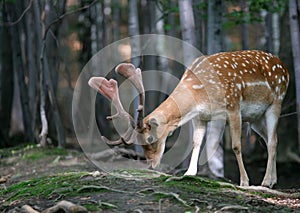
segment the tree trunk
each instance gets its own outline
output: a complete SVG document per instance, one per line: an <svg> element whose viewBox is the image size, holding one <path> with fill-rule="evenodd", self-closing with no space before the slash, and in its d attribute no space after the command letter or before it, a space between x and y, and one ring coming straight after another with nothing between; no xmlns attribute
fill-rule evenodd
<svg viewBox="0 0 300 213"><path fill-rule="evenodd" d="M283 62L289 71L290 79L288 90L283 102L282 106L282 110L281 114L283 115L293 113L296 111L296 103L295 74L293 66L293 60L291 38L290 32L289 17L289 7L286 3L283 13L280 17L280 40L279 57ZM298 145L297 122L297 114L289 116L285 116L279 119L279 122L277 130L278 138L278 150L278 154L277 161L284 161L288 158L286 154L288 149L290 148L294 151ZM291 128L286 128L288 126Z"/></svg>
<svg viewBox="0 0 300 213"><path fill-rule="evenodd" d="M113 40L114 42L119 40L119 28L120 22L119 24L120 20L120 11L119 0L112 0L112 4L113 20Z"/></svg>
<svg viewBox="0 0 300 213"><path fill-rule="evenodd" d="M273 31L272 29L273 35L273 53L276 55L278 55L279 51L280 41L280 28L279 17L279 13L276 13L272 14L272 21Z"/></svg>
<svg viewBox="0 0 300 213"><path fill-rule="evenodd" d="M25 16L26 36L26 51L27 59L28 79L28 86L29 106L30 112L32 117L31 122L31 127L34 131L35 129L36 120L37 104L37 85L36 87L37 79L37 75L36 71L37 71L36 61L34 57L34 52L33 52L35 48L33 44L34 44L34 40L35 36L33 30L32 32L33 20L32 11L28 11ZM26 5L27 3L28 5L28 1L24 1Z"/></svg>
<svg viewBox="0 0 300 213"><path fill-rule="evenodd" d="M61 121L61 117L59 111L57 100L54 89L52 77L50 71L48 60L48 59L44 53L43 57L45 57L42 59L44 64L45 80L49 89L48 93L53 112L54 121L57 135L58 145L60 147L65 147L66 145L65 141L64 128Z"/></svg>
<svg viewBox="0 0 300 213"><path fill-rule="evenodd" d="M31 120L32 118L29 106L29 102L27 85L25 83L25 77L23 67L22 53L20 40L21 30L21 22L10 28L10 29L12 37L11 43L12 41L13 55L13 59L14 71L15 71L18 78L18 82L20 90L21 106L22 106L23 120L25 131L26 140L29 140L30 142L34 142L34 133L31 124ZM19 16L15 10L16 9L11 7L9 11L11 15L13 20L17 20ZM15 5L16 8L20 8L20 5Z"/></svg>
<svg viewBox="0 0 300 213"><path fill-rule="evenodd" d="M54 124L56 131L58 143L58 147L65 147L65 141L64 128L62 124L61 118L57 101L57 95L56 97L58 85L59 72L58 74L59 66L58 60L60 55L57 55L58 49L58 43L56 39L59 35L59 24L56 24L51 27L52 32L55 36L55 39L49 31L43 33L47 33L43 38L42 45L43 45L41 54L42 58L44 71L45 75L45 83L47 84L48 92L49 99L52 107L53 114ZM54 6L52 1L47 0L45 7L45 26L49 26L50 23L56 19L56 15L51 11L54 11ZM64 11L65 1L61 6L63 8L58 8L58 10ZM53 8L53 10L50 9Z"/></svg>
<svg viewBox="0 0 300 213"><path fill-rule="evenodd" d="M194 8L193 12L194 12L195 25L196 39L196 47L203 52L204 52L208 51L206 49L206 19L204 18L204 14L206 14L206 10L205 12L204 9L207 4L206 0L193 0Z"/></svg>
<svg viewBox="0 0 300 213"><path fill-rule="evenodd" d="M10 122L12 105L13 97L13 68L11 40L11 36L9 32L9 28L2 25L1 30L2 47L0 48L1 54L1 58L0 81L0 147L4 147L8 145L8 134L10 127ZM2 2L2 17L1 22L5 23L9 21L7 12L6 7L8 3Z"/></svg>
<svg viewBox="0 0 300 213"><path fill-rule="evenodd" d="M157 33L156 25L156 21L158 20L157 16L156 5L155 1L150 0L152 1L147 0L149 1L142 1L142 8L143 33L148 34ZM154 110L159 104L159 93L154 91L147 92L146 101L147 104L145 110L145 114L147 114ZM141 66L143 70L156 70L157 68L157 58L158 57L149 55L147 56L143 56ZM159 81L161 80L158 75L151 75L152 78L144 82L145 89L150 88L156 88L156 91L160 91L161 82ZM156 45L151 45L146 47L148 51L155 52Z"/></svg>
<svg viewBox="0 0 300 213"><path fill-rule="evenodd" d="M195 24L192 6L192 1L190 0L178 0L180 17L180 22L182 33L182 40L196 47L196 39ZM184 55L184 60L186 64L190 64L197 56L193 55L192 52L185 48L185 45L183 49Z"/></svg>
<svg viewBox="0 0 300 213"><path fill-rule="evenodd" d="M183 41L184 41L194 46L196 46L196 38L195 25L193 12L192 5L192 1L190 0L178 0L180 18L181 32ZM192 53L186 45L183 45L183 49L184 59L185 65L187 66L192 63L192 62L197 56ZM189 144L193 143L193 138L192 123L188 121L189 128L189 132L187 136L187 141ZM185 168L187 167L190 161L190 157L186 157L188 158L182 162L182 167Z"/></svg>
<svg viewBox="0 0 300 213"><path fill-rule="evenodd" d="M267 12L266 16L265 17L265 38L266 42L265 45L265 49L269 52L274 53L273 40L273 14L271 12Z"/></svg>
<svg viewBox="0 0 300 213"><path fill-rule="evenodd" d="M41 146L46 146L47 144L48 128L48 120L46 114L45 104L46 100L45 89L45 83L43 65L41 59L41 55L42 49L41 51L42 43L42 38L41 15L39 2L38 0L34 0L33 3L34 24L34 27L36 35L36 60L39 65L39 79L40 85L39 83L40 91L40 117L42 126L40 134L40 142Z"/></svg>
<svg viewBox="0 0 300 213"><path fill-rule="evenodd" d="M249 28L248 24L243 22L241 25L240 29L241 39L242 49L245 50L249 49ZM246 12L247 4L246 0L240 0L240 5L241 11Z"/></svg>
<svg viewBox="0 0 300 213"><path fill-rule="evenodd" d="M222 23L222 0L209 0L208 3L208 19L207 46L208 44L207 50L207 54L211 54L222 51L222 35L221 31Z"/></svg>
<svg viewBox="0 0 300 213"><path fill-rule="evenodd" d="M291 36L292 49L294 66L296 81L296 93L297 109L298 115L297 113L298 119L298 144L300 150L300 59L299 61L300 55L300 48L299 23L297 7L297 1L295 0L289 0L289 17Z"/></svg>
<svg viewBox="0 0 300 213"><path fill-rule="evenodd" d="M139 32L139 27L138 10L137 1L135 0L128 0L128 32L130 37L141 34ZM132 39L131 37L130 41L131 51L131 62L135 67L139 67L140 65L140 58L138 57L132 57L140 52L140 41L138 38ZM135 109L137 109L138 105L138 101L136 98L133 102L133 107L134 119L137 120L137 113ZM130 95L131 96L136 96L136 92L134 87L133 90ZM142 151L140 147L136 145L135 148L136 151Z"/></svg>

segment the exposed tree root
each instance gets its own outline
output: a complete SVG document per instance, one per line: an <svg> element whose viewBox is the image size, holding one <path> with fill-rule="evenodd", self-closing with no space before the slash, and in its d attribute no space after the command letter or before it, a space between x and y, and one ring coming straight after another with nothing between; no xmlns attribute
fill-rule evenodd
<svg viewBox="0 0 300 213"><path fill-rule="evenodd" d="M214 213L226 212L239 211L248 211L248 207L245 207L237 205L232 205L228 206L225 206L223 207L219 210Z"/></svg>
<svg viewBox="0 0 300 213"><path fill-rule="evenodd" d="M87 186L84 186L78 189L77 192L81 192L85 190L89 190L93 189L98 190L104 190L120 193L125 193L129 194L133 192L124 191L116 189L111 188L106 186L90 185L85 185Z"/></svg>
<svg viewBox="0 0 300 213"><path fill-rule="evenodd" d="M60 201L59 203L54 206L43 211L41 213L54 213L62 212L62 211L66 213L86 213L88 212L86 208L83 207L72 203L68 201ZM35 210L30 206L28 205L24 205L22 208L22 212L27 213L39 213L41 212L39 212Z"/></svg>
<svg viewBox="0 0 300 213"><path fill-rule="evenodd" d="M287 153L287 157L291 160L300 164L300 156L293 152L289 149L288 148L286 155Z"/></svg>
<svg viewBox="0 0 300 213"><path fill-rule="evenodd" d="M179 194L178 194L171 192L155 191L157 192L153 192L152 194L157 195L161 195L174 198L179 202L185 206L189 207L191 205L188 205L187 201L184 200L179 197Z"/></svg>
<svg viewBox="0 0 300 213"><path fill-rule="evenodd" d="M289 193L283 192L265 187L261 186L246 186L248 187L239 186L229 183L216 181L221 185L219 186L227 187L231 187L235 189L240 189L249 191L260 192L266 193L270 195L283 198L298 199L300 198L300 193ZM167 181L165 182L174 181L172 180L180 181L186 178L186 176L182 176L178 177L171 177L164 181Z"/></svg>
<svg viewBox="0 0 300 213"><path fill-rule="evenodd" d="M137 192L136 193L142 194L147 192L151 192L152 191L151 195L162 195L167 197L171 197L175 199L179 202L185 206L190 207L190 206L187 201L184 200L179 197L179 194L178 194L171 192L156 191L152 188L146 188Z"/></svg>
<svg viewBox="0 0 300 213"><path fill-rule="evenodd" d="M38 211L34 210L31 206L27 205L23 205L25 206L22 206L21 210L23 211L21 212L30 213L40 213Z"/></svg>
<svg viewBox="0 0 300 213"><path fill-rule="evenodd" d="M138 159L144 158L144 155L140 153L130 149L121 148L117 147L112 148L114 149L107 149L103 151L96 153L90 154L90 157L96 160L104 159L108 158L112 158L114 159L116 155L126 155L133 158L140 158Z"/></svg>
<svg viewBox="0 0 300 213"><path fill-rule="evenodd" d="M245 190L257 192L261 192L266 193L273 196L284 198L290 198L295 199L300 198L300 193L287 193L271 189L266 187L260 186L250 186L244 187L240 186L236 186L236 188L242 189Z"/></svg>

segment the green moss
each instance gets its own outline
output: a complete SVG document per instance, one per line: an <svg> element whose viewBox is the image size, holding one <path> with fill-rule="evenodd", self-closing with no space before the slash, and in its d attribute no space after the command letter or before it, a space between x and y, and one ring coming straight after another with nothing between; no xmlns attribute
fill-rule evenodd
<svg viewBox="0 0 300 213"><path fill-rule="evenodd" d="M79 178L83 176L89 174L85 172L80 172L78 173L63 173L50 176L35 178L15 184L9 187L4 190L0 191L0 196L8 196L6 201L13 201L19 199L23 200L32 197L43 198L47 198L54 194L61 195L65 195L69 194L76 193L76 191L80 186Z"/></svg>
<svg viewBox="0 0 300 213"><path fill-rule="evenodd" d="M100 209L98 204L85 204L84 207L89 211L96 212L101 211L101 207Z"/></svg>
<svg viewBox="0 0 300 213"><path fill-rule="evenodd" d="M216 181L214 181L209 179L193 176L185 176L179 179L172 179L169 181L167 180L162 183L165 185L171 187L186 189L191 190L196 192L200 192L200 189L203 190L203 188L211 188L209 189L216 188L214 189L219 188L222 186Z"/></svg>
<svg viewBox="0 0 300 213"><path fill-rule="evenodd" d="M0 157L4 157L19 156L23 159L34 160L38 160L45 157L50 156L64 156L68 154L68 150L60 148L41 148L34 144L26 144L15 147L0 149Z"/></svg>
<svg viewBox="0 0 300 213"><path fill-rule="evenodd" d="M60 148L40 148L36 147L28 152L22 156L23 159L34 160L38 160L44 158L48 156L64 156L68 154L67 150Z"/></svg>

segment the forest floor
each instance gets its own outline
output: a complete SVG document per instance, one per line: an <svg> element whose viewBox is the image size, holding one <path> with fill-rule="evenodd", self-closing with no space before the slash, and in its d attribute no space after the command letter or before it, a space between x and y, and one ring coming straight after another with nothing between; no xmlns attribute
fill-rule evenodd
<svg viewBox="0 0 300 213"><path fill-rule="evenodd" d="M258 187L244 189L230 183L215 181L201 177L177 177L150 170L120 170L110 174L99 171L87 159L81 152L54 148L39 148L34 145L10 149L0 149L0 212L41 212L48 209L44 212L59 212L58 208L67 208L72 212L192 212L300 212L300 189L270 190Z"/></svg>

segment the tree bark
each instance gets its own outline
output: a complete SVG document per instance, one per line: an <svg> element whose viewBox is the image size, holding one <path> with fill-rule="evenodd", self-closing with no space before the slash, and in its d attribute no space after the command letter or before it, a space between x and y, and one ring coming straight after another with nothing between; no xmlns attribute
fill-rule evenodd
<svg viewBox="0 0 300 213"><path fill-rule="evenodd" d="M245 50L249 49L249 27L247 23L241 23L240 31L241 37L241 39L242 49ZM246 0L240 0L240 7L243 12L246 12L247 4Z"/></svg>
<svg viewBox="0 0 300 213"><path fill-rule="evenodd" d="M283 102L282 106L282 110L281 114L283 115L293 113L296 111L296 91L295 74L293 66L293 60L291 38L290 32L289 17L289 6L287 3L282 14L280 17L280 38L279 57L283 62L289 71L290 79L288 90ZM278 152L277 161L283 161L287 159L288 148L293 150L297 149L298 144L297 119L297 114L289 116L280 118L277 130L278 136L278 150L282 150ZM288 126L291 128L286 128Z"/></svg>
<svg viewBox="0 0 300 213"><path fill-rule="evenodd" d="M34 0L33 4L34 24L35 31L36 35L36 60L39 65L39 77L40 97L40 117L42 126L41 131L39 136L40 138L40 142L39 142L43 147L47 145L48 127L48 120L46 114L45 104L46 100L45 89L45 81L44 76L43 65L41 59L41 55L42 49L41 51L42 43L42 36L41 15L39 2L38 0Z"/></svg>
<svg viewBox="0 0 300 213"><path fill-rule="evenodd" d="M181 32L182 36L182 40L194 46L196 46L196 38L195 25L193 12L192 5L192 1L190 0L178 0L180 19ZM192 62L197 56L193 54L193 53L189 51L189 48L186 48L186 45L183 46L184 61L187 66L192 63ZM189 144L193 143L192 137L193 135L192 127L192 123L190 122L186 125L189 125L189 131L187 137L187 141ZM182 161L182 167L187 167L190 160L189 156L183 163Z"/></svg>
<svg viewBox="0 0 300 213"><path fill-rule="evenodd" d="M130 37L141 34L140 33L139 28L138 9L137 1L135 0L128 0L128 32ZM130 40L131 52L131 62L135 67L139 67L140 65L140 58L138 57L132 57L134 55L138 54L140 51L140 40L137 38L133 39L132 37ZM136 98L133 102L133 110L135 122L137 119L137 111L134 109L137 109L138 105L138 101ZM142 150L139 145L135 145L135 150L140 152ZM134 87L131 95L136 94L135 88Z"/></svg>
<svg viewBox="0 0 300 213"><path fill-rule="evenodd" d="M43 35L41 58L43 65L45 76L45 83L47 84L48 92L49 99L52 107L54 123L56 131L58 143L58 147L65 147L65 136L58 105L57 100L56 93L57 95L58 81L59 74L58 72L59 68L58 63L59 56L57 55L58 49L58 41L56 40L59 35L59 24L54 24L56 25L51 26L52 31L55 36L51 35L50 31L45 31L46 35ZM48 0L47 0L45 7L45 26L49 26L52 21L56 19L56 16L49 10L46 8L53 8L53 2ZM59 9L64 12L65 1L64 2Z"/></svg>
<svg viewBox="0 0 300 213"><path fill-rule="evenodd" d="M182 33L182 40L196 47L196 37L195 24L193 11L192 6L192 1L190 0L180 0L178 1L180 17L180 22ZM193 55L189 50L187 50L184 45L183 51L184 53L184 60L186 64L190 64L197 56Z"/></svg>
<svg viewBox="0 0 300 213"><path fill-rule="evenodd" d="M1 37L2 41L1 54L1 58L0 81L0 147L4 147L8 145L8 134L10 127L10 122L12 105L13 97L13 68L11 40L11 36L9 32L9 28L2 25L1 30ZM8 3L2 2L2 17L1 22L5 23L9 21L7 12L6 7Z"/></svg>
<svg viewBox="0 0 300 213"><path fill-rule="evenodd" d="M265 17L265 40L266 38L265 49L269 52L274 53L273 40L273 16L272 18L273 14L271 12L267 12L266 16Z"/></svg>
<svg viewBox="0 0 300 213"><path fill-rule="evenodd" d="M296 93L297 109L298 115L297 113L298 125L298 147L300 150L300 59L299 61L300 55L300 48L299 23L298 14L299 16L297 9L298 8L297 3L300 3L295 0L289 0L289 19L290 25L291 39L292 45L293 61L295 73L296 81Z"/></svg>
<svg viewBox="0 0 300 213"><path fill-rule="evenodd" d="M32 117L31 122L31 127L34 131L35 129L36 120L37 104L37 88L36 84L37 80L37 75L36 70L37 72L36 60L34 57L34 48L35 50L34 41L35 36L32 31L33 21L32 11L28 11L25 16L25 20L26 46L27 66L28 72L28 86L29 106L30 112ZM26 5L29 1L23 1Z"/></svg>
<svg viewBox="0 0 300 213"><path fill-rule="evenodd" d="M206 0L193 0L194 8L193 12L194 12L195 25L196 39L196 47L203 52L207 52L206 47L206 20L204 17L204 13L205 15L206 11L204 11L205 6L203 5L207 5L207 4Z"/></svg>
<svg viewBox="0 0 300 213"><path fill-rule="evenodd" d="M222 23L222 0L209 0L208 3L208 19L207 46L208 44L207 50L207 54L211 54L222 51L222 29L221 31Z"/></svg>
<svg viewBox="0 0 300 213"><path fill-rule="evenodd" d="M29 102L27 85L25 83L25 76L24 72L23 67L22 53L20 40L21 30L21 23L19 23L14 26L11 27L10 30L12 36L11 45L14 51L13 52L13 60L14 70L18 78L18 82L20 90L21 106L22 106L23 120L25 132L26 140L29 140L30 142L34 142L34 133L31 124L31 120L32 118L29 106ZM16 20L19 16L15 10L14 8L10 8L9 12L14 20ZM18 5L14 5L17 7L15 8L19 8L22 6Z"/></svg>

